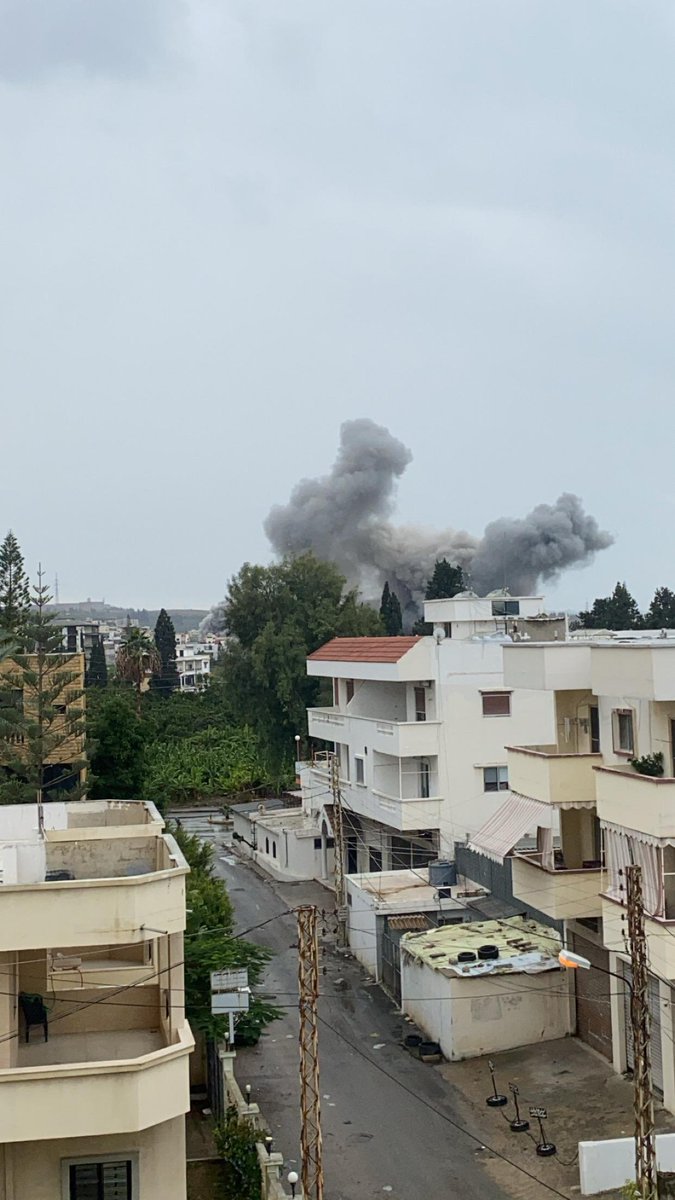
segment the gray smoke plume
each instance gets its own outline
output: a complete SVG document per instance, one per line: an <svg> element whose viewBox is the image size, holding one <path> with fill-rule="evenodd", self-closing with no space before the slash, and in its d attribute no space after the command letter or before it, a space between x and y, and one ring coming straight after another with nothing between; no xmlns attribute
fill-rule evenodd
<svg viewBox="0 0 675 1200"><path fill-rule="evenodd" d="M488 525L482 539L449 528L441 531L394 525L388 520L393 510L396 483L412 459L412 453L386 429L365 418L343 423L338 454L330 473L322 479L300 481L293 489L288 505L273 507L264 528L276 553L284 555L310 550L341 568L350 585L360 586L365 598L376 602L387 579L406 608L420 607L427 581L437 559L444 557L460 565L470 577L471 588L482 594L506 585L513 594L532 594L540 581L554 580L565 568L590 562L595 552L611 545L612 535L600 530L594 518L584 512L579 498L566 492L552 505L540 504L522 519L501 518Z"/></svg>

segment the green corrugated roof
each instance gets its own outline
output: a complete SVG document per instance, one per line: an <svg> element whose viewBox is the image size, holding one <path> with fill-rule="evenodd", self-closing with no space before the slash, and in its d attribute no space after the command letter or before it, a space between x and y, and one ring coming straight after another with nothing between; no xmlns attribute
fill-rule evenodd
<svg viewBox="0 0 675 1200"><path fill-rule="evenodd" d="M477 951L483 945L498 946L499 958L493 961L493 970L523 970L525 966L510 960L532 957L532 961L556 959L562 942L554 930L535 921L519 916L497 921L474 922L444 926L418 933L407 933L401 940L401 948L410 955L434 969L441 970L455 967L461 951Z"/></svg>

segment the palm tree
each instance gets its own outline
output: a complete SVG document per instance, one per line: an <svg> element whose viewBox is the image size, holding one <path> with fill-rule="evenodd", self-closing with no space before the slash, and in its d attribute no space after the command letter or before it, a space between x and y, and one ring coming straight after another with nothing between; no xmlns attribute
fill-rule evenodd
<svg viewBox="0 0 675 1200"><path fill-rule="evenodd" d="M127 626L122 643L116 657L116 665L118 677L131 683L136 691L137 714L140 716L143 685L149 673L160 671L161 661L156 645L144 630L136 627Z"/></svg>

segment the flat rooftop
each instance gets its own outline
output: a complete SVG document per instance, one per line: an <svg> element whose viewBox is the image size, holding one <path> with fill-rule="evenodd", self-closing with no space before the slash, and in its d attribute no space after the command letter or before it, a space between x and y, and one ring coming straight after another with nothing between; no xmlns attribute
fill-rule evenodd
<svg viewBox="0 0 675 1200"><path fill-rule="evenodd" d="M518 916L506 919L446 926L419 933L409 933L402 938L401 947L409 955L434 970L465 977L518 972L533 973L560 968L557 956L562 944L561 939L553 930L535 921ZM479 948L484 946L497 947L498 957L486 960L477 958ZM460 961L459 955L468 952L475 954L476 958L468 962Z"/></svg>

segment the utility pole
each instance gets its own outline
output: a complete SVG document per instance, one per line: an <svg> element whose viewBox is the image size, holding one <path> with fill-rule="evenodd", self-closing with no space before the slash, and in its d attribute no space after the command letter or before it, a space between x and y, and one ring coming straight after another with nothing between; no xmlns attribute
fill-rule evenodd
<svg viewBox="0 0 675 1200"><path fill-rule="evenodd" d="M339 948L345 948L348 942L347 933L347 907L345 877L344 873L345 853L344 826L342 800L339 783L339 762L337 753L333 752L330 756L330 784L333 800L333 816L332 821L334 836L334 877L337 915L337 944Z"/></svg>
<svg viewBox="0 0 675 1200"><path fill-rule="evenodd" d="M317 1003L319 979L319 964L316 906L302 906L296 909L299 959L298 970L300 1028L301 1149L303 1200L323 1200L322 1137L320 1119L320 1101Z"/></svg>
<svg viewBox="0 0 675 1200"><path fill-rule="evenodd" d="M632 983L630 994L630 1006L633 1048L636 1183L640 1200L657 1200L657 1176L655 1146L654 1113L651 1074L650 1047L650 1022L648 1000L648 979L647 946L645 933L641 867L629 864L626 868L628 937L631 961Z"/></svg>

